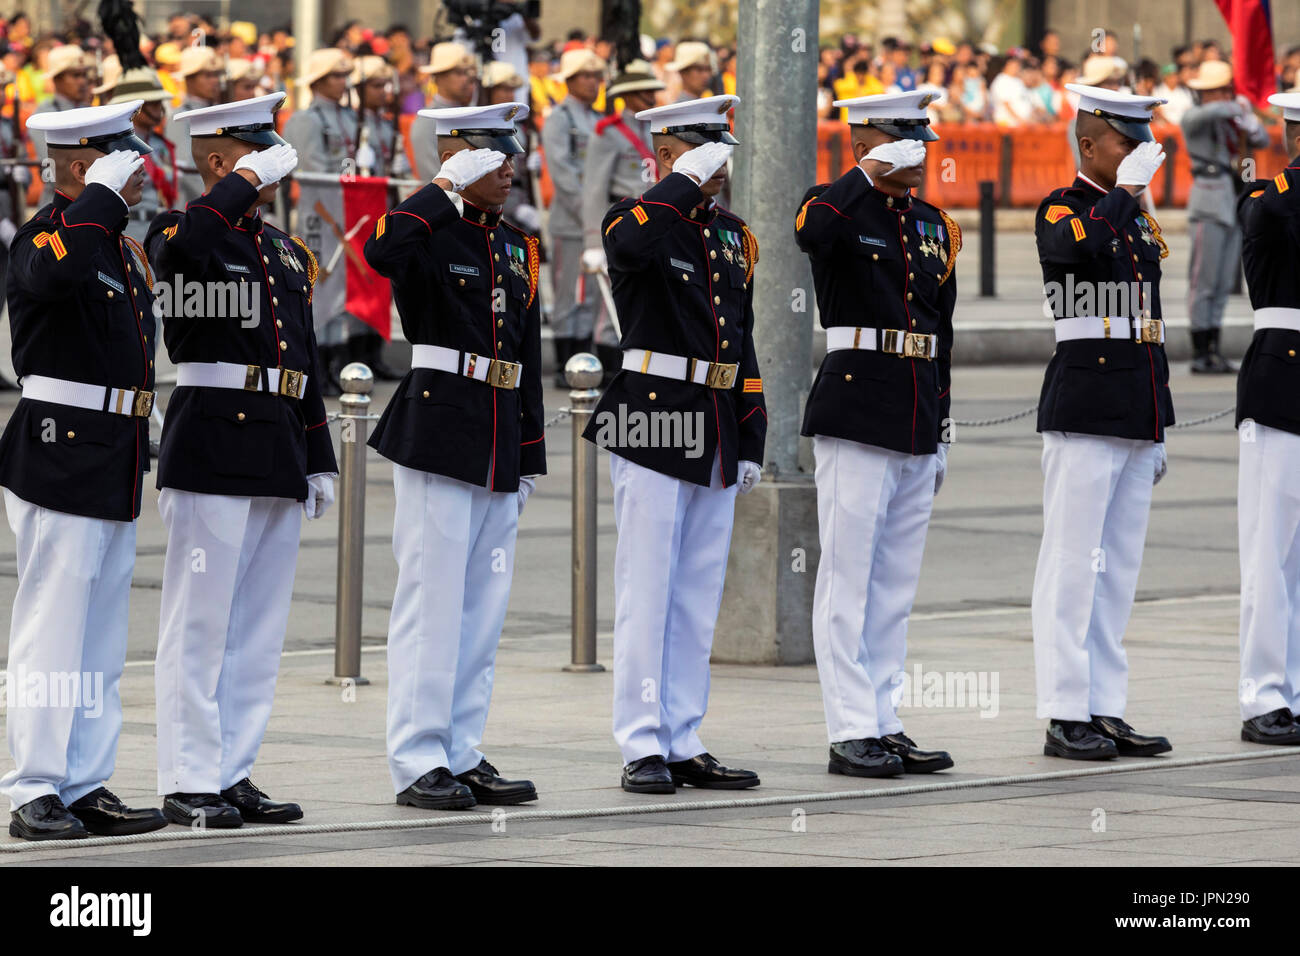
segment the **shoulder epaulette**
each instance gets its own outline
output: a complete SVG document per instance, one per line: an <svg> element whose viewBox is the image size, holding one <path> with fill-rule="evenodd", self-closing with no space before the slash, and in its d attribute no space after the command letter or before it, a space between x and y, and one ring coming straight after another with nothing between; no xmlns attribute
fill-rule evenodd
<svg viewBox="0 0 1300 956"><path fill-rule="evenodd" d="M747 225L741 224L746 260L746 282L751 281L755 266L759 260L759 247L757 238Z"/></svg>
<svg viewBox="0 0 1300 956"><path fill-rule="evenodd" d="M134 239L122 233L121 239L130 249L145 279L147 286L151 292L154 286L152 274L149 265L148 259L142 246Z"/></svg>
<svg viewBox="0 0 1300 956"><path fill-rule="evenodd" d="M527 249L529 280L529 296L527 307L531 307L537 293L540 271L540 254L538 238L532 235L524 234Z"/></svg>
<svg viewBox="0 0 1300 956"><path fill-rule="evenodd" d="M304 252L307 258L307 271L310 291L308 301L310 304L314 291L314 287L319 271L318 263L314 255L304 240L300 237L295 235L290 237Z"/></svg>
<svg viewBox="0 0 1300 956"><path fill-rule="evenodd" d="M955 267L955 260L962 247L962 235L960 226L943 210L938 210L948 231L949 241L949 247L945 271L940 280L940 284L946 281L951 275Z"/></svg>

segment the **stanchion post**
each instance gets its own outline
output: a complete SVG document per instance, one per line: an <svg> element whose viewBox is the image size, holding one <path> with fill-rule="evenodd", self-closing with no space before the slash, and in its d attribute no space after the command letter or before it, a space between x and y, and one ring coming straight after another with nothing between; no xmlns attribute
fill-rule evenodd
<svg viewBox="0 0 1300 956"><path fill-rule="evenodd" d="M596 661L597 569L598 557L597 534L597 447L582 437L598 399L603 370L600 361L591 353L578 353L567 360L564 373L571 390L569 395L572 424L572 572L571 584L572 616L571 662L562 669L572 672L602 672L605 668Z"/></svg>
<svg viewBox="0 0 1300 956"><path fill-rule="evenodd" d="M995 281L995 236L994 213L994 183L988 180L979 182L980 248L980 297L992 297L996 296Z"/></svg>
<svg viewBox="0 0 1300 956"><path fill-rule="evenodd" d="M326 683L360 685L370 683L361 674L361 645L366 463L366 446L368 418L374 379L372 371L363 363L355 362L343 367L339 376L343 393L340 399L340 486L338 496L339 523L336 589L337 594L334 675Z"/></svg>

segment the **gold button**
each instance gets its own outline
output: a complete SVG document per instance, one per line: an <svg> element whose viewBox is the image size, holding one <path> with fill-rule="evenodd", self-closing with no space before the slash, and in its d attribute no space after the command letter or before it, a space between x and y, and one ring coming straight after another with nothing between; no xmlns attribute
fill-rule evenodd
<svg viewBox="0 0 1300 956"><path fill-rule="evenodd" d="M718 322L720 326L725 326L725 321L726 323L725 317L719 317Z"/></svg>
<svg viewBox="0 0 1300 956"><path fill-rule="evenodd" d="M1134 241L1134 237L1130 234L1126 236L1129 242L1130 242Z"/></svg>
<svg viewBox="0 0 1300 956"><path fill-rule="evenodd" d="M906 258L908 262L912 261L912 257L910 253L906 253Z"/></svg>
<svg viewBox="0 0 1300 956"><path fill-rule="evenodd" d="M913 293L909 292L908 292L906 296L907 300L911 301L913 297Z"/></svg>
<svg viewBox="0 0 1300 956"><path fill-rule="evenodd" d="M489 236L490 240L495 238L495 233L490 231Z"/></svg>
<svg viewBox="0 0 1300 956"><path fill-rule="evenodd" d="M1290 349L1288 352L1289 357L1295 357L1296 353L1295 349Z"/></svg>
<svg viewBox="0 0 1300 956"><path fill-rule="evenodd" d="M502 319L498 319L497 325L498 327L502 327L504 323Z"/></svg>
<svg viewBox="0 0 1300 956"><path fill-rule="evenodd" d="M1138 272L1137 275L1137 279L1140 280L1143 278L1142 273Z"/></svg>
<svg viewBox="0 0 1300 956"><path fill-rule="evenodd" d="M132 271L132 267L130 263L128 263L127 266L127 270L128 272Z"/></svg>
<svg viewBox="0 0 1300 956"><path fill-rule="evenodd" d="M283 328L283 321L278 319L277 318L276 323L277 328Z"/></svg>
<svg viewBox="0 0 1300 956"><path fill-rule="evenodd" d="M494 260L499 261L500 259L500 255L498 254L494 254Z"/></svg>
<svg viewBox="0 0 1300 956"><path fill-rule="evenodd" d="M903 240L905 244L909 244L910 243L910 239L906 234L903 238Z"/></svg>
<svg viewBox="0 0 1300 956"><path fill-rule="evenodd" d="M1104 365L1106 362L1106 357L1102 356L1098 358L1098 363Z"/></svg>
<svg viewBox="0 0 1300 956"><path fill-rule="evenodd" d="M747 290L747 282L743 282L742 285L742 290Z"/></svg>
<svg viewBox="0 0 1300 956"><path fill-rule="evenodd" d="M69 440L75 438L75 431L70 430L66 433Z"/></svg>
<svg viewBox="0 0 1300 956"><path fill-rule="evenodd" d="M496 277L496 282L500 283L502 281L502 277L499 273Z"/></svg>
<svg viewBox="0 0 1300 956"><path fill-rule="evenodd" d="M499 341L498 340L497 345L498 349L503 347L503 342Z"/></svg>
<svg viewBox="0 0 1300 956"><path fill-rule="evenodd" d="M689 278L688 274L683 272L681 275L682 280L687 282Z"/></svg>
<svg viewBox="0 0 1300 956"><path fill-rule="evenodd" d="M428 390L424 390L421 395L425 398L427 398L430 396L430 392Z"/></svg>
<svg viewBox="0 0 1300 956"><path fill-rule="evenodd" d="M136 287L132 287L132 295L138 295L138 290Z"/></svg>
<svg viewBox="0 0 1300 956"><path fill-rule="evenodd" d="M272 297L272 304L274 305L278 305L278 297Z"/></svg>
<svg viewBox="0 0 1300 956"><path fill-rule="evenodd" d="M648 396L651 401L655 400L657 396L655 392L650 392Z"/></svg>
<svg viewBox="0 0 1300 956"><path fill-rule="evenodd" d="M908 279L914 281L915 277L914 273L910 272L908 274Z"/></svg>
<svg viewBox="0 0 1300 956"><path fill-rule="evenodd" d="M240 421L244 421L246 416L244 412L239 412L236 417Z"/></svg>
<svg viewBox="0 0 1300 956"><path fill-rule="evenodd" d="M268 281L270 285L274 285L275 281L274 277L268 277Z"/></svg>
<svg viewBox="0 0 1300 956"><path fill-rule="evenodd" d="M149 362L149 367L151 367L152 368L154 364L154 361L151 359Z"/></svg>
<svg viewBox="0 0 1300 956"><path fill-rule="evenodd" d="M727 340L723 340L721 344L721 347L725 349L729 347L729 341Z"/></svg>
<svg viewBox="0 0 1300 956"><path fill-rule="evenodd" d="M110 300L114 297L114 293L110 290L108 291L107 292L107 296Z"/></svg>
<svg viewBox="0 0 1300 956"><path fill-rule="evenodd" d="M716 250L711 250L710 253L710 257L711 259L715 259L717 258L717 254Z"/></svg>
<svg viewBox="0 0 1300 956"><path fill-rule="evenodd" d="M256 243L260 245L261 241L261 239L260 235L255 238Z"/></svg>
<svg viewBox="0 0 1300 956"><path fill-rule="evenodd" d="M708 228L704 228L703 230L703 234L706 238L710 236L710 232Z"/></svg>
<svg viewBox="0 0 1300 956"><path fill-rule="evenodd" d="M282 341L278 344L280 344L280 348L282 351L287 350L287 343L283 341Z"/></svg>
<svg viewBox="0 0 1300 956"><path fill-rule="evenodd" d="M873 261L878 261L879 257L879 255L873 252L872 257Z"/></svg>
<svg viewBox="0 0 1300 956"><path fill-rule="evenodd" d="M718 296L714 296L714 304L716 305L720 304L720 297Z"/></svg>
<svg viewBox="0 0 1300 956"><path fill-rule="evenodd" d="M263 254L262 259L264 263L269 264L269 257L268 257L264 255Z"/></svg>
<svg viewBox="0 0 1300 956"><path fill-rule="evenodd" d="M850 374L845 374L845 381L847 382L851 382L852 380L852 375Z"/></svg>
<svg viewBox="0 0 1300 956"><path fill-rule="evenodd" d="M1138 261L1138 257L1135 253L1132 257L1133 261Z"/></svg>
<svg viewBox="0 0 1300 956"><path fill-rule="evenodd" d="M465 281L463 278L459 279L458 280L458 285L463 287L465 285Z"/></svg>
<svg viewBox="0 0 1300 956"><path fill-rule="evenodd" d="M720 280L720 274L715 272L714 274L713 272L712 278L715 282Z"/></svg>

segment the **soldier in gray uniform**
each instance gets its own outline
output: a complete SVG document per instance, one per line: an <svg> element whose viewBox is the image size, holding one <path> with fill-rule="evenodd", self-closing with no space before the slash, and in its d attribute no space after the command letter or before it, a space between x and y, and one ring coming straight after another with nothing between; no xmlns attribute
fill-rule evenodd
<svg viewBox="0 0 1300 956"><path fill-rule="evenodd" d="M337 176L349 171L344 163L356 160L359 135L357 114L351 107L341 105L351 79L353 63L345 52L336 48L325 48L312 52L300 82L309 87L313 97L307 108L296 111L284 125L284 138L298 151L298 169L303 172L331 174ZM337 375L356 347L349 340L364 337L370 330L364 323L345 312L329 316L319 309L313 317L323 379L322 388L325 396L336 396L342 393Z"/></svg>
<svg viewBox="0 0 1300 956"><path fill-rule="evenodd" d="M404 142L390 114L397 80L395 71L382 57L369 55L357 58L353 79L361 116L357 161L360 174L384 177L407 178L411 173Z"/></svg>
<svg viewBox="0 0 1300 956"><path fill-rule="evenodd" d="M179 107L173 114L214 105L220 98L224 68L221 58L213 48L202 46L191 46L184 49L175 76L185 82L185 96ZM203 183L191 156L186 154L179 157L181 174L176 206L183 209L187 204L204 193ZM165 132L166 139L173 143L190 144L190 135L184 124L178 124L169 117Z"/></svg>
<svg viewBox="0 0 1300 956"><path fill-rule="evenodd" d="M1248 102L1234 95L1232 67L1224 61L1206 61L1187 85L1198 93L1198 104L1185 111L1181 125L1194 179L1187 208L1192 247L1189 274L1188 304L1194 355L1190 371L1197 373L1235 374L1237 367L1220 354L1219 343L1226 302L1240 269L1241 233L1236 213L1238 178L1236 165L1248 149L1267 146L1269 137Z"/></svg>
<svg viewBox="0 0 1300 956"><path fill-rule="evenodd" d="M606 65L604 60L584 48L564 53L559 71L567 86L567 96L551 110L541 134L545 159L554 188L549 217L549 229L553 287L552 325L557 366L556 387L564 387L563 368L569 356L590 349L599 294L593 277L587 277L579 300L578 287L584 246L582 216L584 167L589 143L601 116L591 107L597 97Z"/></svg>
<svg viewBox="0 0 1300 956"><path fill-rule="evenodd" d="M432 49L430 63L419 68L419 72L432 77L437 89L429 108L436 109L473 106L477 85L478 74L476 62L471 52L458 42L437 43ZM435 178L440 168L435 120L417 115L410 131L416 166L416 177L427 182Z"/></svg>
<svg viewBox="0 0 1300 956"><path fill-rule="evenodd" d="M621 198L640 195L656 178L657 165L652 148L649 124L635 118L635 113L655 106L655 92L665 88L645 61L633 60L610 83L606 91L606 101L612 105L620 96L624 102L623 112L600 119L589 142L583 173L582 231L583 235L583 271L592 274L607 272L601 225L608 207ZM603 306L596 317L593 333L596 351L605 370L607 382L622 367L619 337Z"/></svg>
<svg viewBox="0 0 1300 956"><path fill-rule="evenodd" d="M47 73L54 87L54 95L40 104L34 113L59 112L91 105L90 58L80 47L73 45L64 45L51 49L47 62ZM52 165L47 175L44 165L40 169L45 183L40 204L45 205L53 201L55 189ZM47 158L44 132L30 128L29 135L35 148L37 158L44 162Z"/></svg>
<svg viewBox="0 0 1300 956"><path fill-rule="evenodd" d="M132 121L136 135L150 146L153 151L145 156L144 170L146 174L140 202L130 208L125 233L131 238L142 243L152 221L159 213L173 208L177 205L179 183L178 163L175 145L156 131L164 119L164 103L172 97L162 86L155 71L147 66L129 69L110 91L106 91L108 106L138 100L144 101Z"/></svg>

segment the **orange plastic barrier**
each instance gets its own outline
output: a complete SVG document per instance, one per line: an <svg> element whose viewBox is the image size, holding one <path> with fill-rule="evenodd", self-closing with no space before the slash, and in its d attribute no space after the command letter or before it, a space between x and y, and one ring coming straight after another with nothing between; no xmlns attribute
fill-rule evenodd
<svg viewBox="0 0 1300 956"><path fill-rule="evenodd" d="M930 144L923 198L944 208L976 208L979 203L979 183L989 179L995 183L995 200L1001 202L1003 132L991 124L952 125L936 124L935 131L941 139Z"/></svg>

